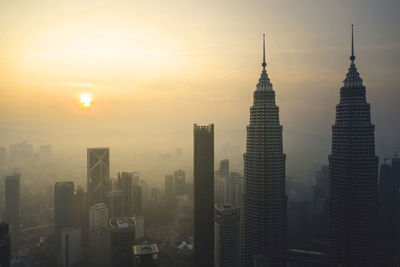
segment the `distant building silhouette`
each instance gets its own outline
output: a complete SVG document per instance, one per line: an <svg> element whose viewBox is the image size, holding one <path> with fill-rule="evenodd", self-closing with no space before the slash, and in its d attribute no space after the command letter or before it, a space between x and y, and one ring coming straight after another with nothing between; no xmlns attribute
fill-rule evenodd
<svg viewBox="0 0 400 267"><path fill-rule="evenodd" d="M9 162L16 163L32 159L33 157L33 145L29 143L26 141L20 143L12 144L9 147Z"/></svg>
<svg viewBox="0 0 400 267"><path fill-rule="evenodd" d="M14 173L14 174L5 178L5 212L6 222L11 225L15 227L19 227L20 207L20 173Z"/></svg>
<svg viewBox="0 0 400 267"><path fill-rule="evenodd" d="M397 230L398 224L397 220L400 174L400 158L394 157L393 156L391 164L385 162L381 165L380 172L379 187L380 221L380 243L381 253L386 256L393 257L397 256L398 244L398 235Z"/></svg>
<svg viewBox="0 0 400 267"><path fill-rule="evenodd" d="M320 171L316 172L316 183L312 187L313 200L311 213L312 225L312 238L321 241L326 241L327 237L327 209L328 187L328 176L329 172L328 166L322 166Z"/></svg>
<svg viewBox="0 0 400 267"><path fill-rule="evenodd" d="M215 207L215 267L240 267L240 209L230 204L216 204Z"/></svg>
<svg viewBox="0 0 400 267"><path fill-rule="evenodd" d="M135 223L132 218L126 217L122 217L118 218L111 218L109 222L109 228L111 235L111 266L115 267L119 267L132 266L132 247L135 242Z"/></svg>
<svg viewBox="0 0 400 267"><path fill-rule="evenodd" d="M39 153L40 159L49 159L51 156L51 152L52 150L51 145L41 145L39 148Z"/></svg>
<svg viewBox="0 0 400 267"><path fill-rule="evenodd" d="M166 175L165 178L165 200L167 205L171 205L174 201L174 182L173 184L174 179L173 175Z"/></svg>
<svg viewBox="0 0 400 267"><path fill-rule="evenodd" d="M377 266L378 234L378 159L375 153L374 126L371 122L370 115L370 104L366 102L366 91L354 62L353 30L352 32L352 52L350 57L351 63L342 88L340 90L340 101L336 108L336 119L332 129L332 152L329 158L329 187L328 210L328 251L332 264L346 266Z"/></svg>
<svg viewBox="0 0 400 267"><path fill-rule="evenodd" d="M118 173L118 190L122 191L123 192L124 204L124 215L122 216L126 216L128 217L133 215L132 208L132 185L134 172L123 172L122 173Z"/></svg>
<svg viewBox="0 0 400 267"><path fill-rule="evenodd" d="M250 110L250 122L247 128L247 139L246 152L244 156L244 185L242 221L242 248L241 259L242 267L253 266L253 260L257 259L258 264L263 261L270 266L285 266L286 238L286 208L285 177L285 161L286 157L283 152L282 135L282 127L279 122L279 108L275 102L275 92L266 71L265 52L265 39L264 39L262 71L254 95L254 102Z"/></svg>
<svg viewBox="0 0 400 267"><path fill-rule="evenodd" d="M4 167L6 165L7 161L7 151L6 147L0 147L0 168Z"/></svg>
<svg viewBox="0 0 400 267"><path fill-rule="evenodd" d="M228 183L228 179L225 177L220 176L219 172L217 172L214 179L214 200L215 204L223 204L229 202L229 196Z"/></svg>
<svg viewBox="0 0 400 267"><path fill-rule="evenodd" d="M244 184L243 178L239 173L235 172L231 172L230 175L228 186L229 194L229 202L234 206L236 206L242 208L242 204L243 186L243 182Z"/></svg>
<svg viewBox="0 0 400 267"><path fill-rule="evenodd" d="M142 215L142 186L138 185L134 185L132 190L133 192L133 214L136 215Z"/></svg>
<svg viewBox="0 0 400 267"><path fill-rule="evenodd" d="M88 211L87 194L82 187L83 186L78 186L75 193L74 202L75 223L74 224L75 226L80 228L81 229L82 247L86 247L88 242L88 229L89 225L88 218Z"/></svg>
<svg viewBox="0 0 400 267"><path fill-rule="evenodd" d="M124 196L123 191L111 191L106 194L106 205L108 206L109 210L110 218L117 217L124 217Z"/></svg>
<svg viewBox="0 0 400 267"><path fill-rule="evenodd" d="M293 200L288 202L288 214L287 218L288 230L288 248L295 249L307 249L307 242L309 238L309 227L310 229L308 206L308 202L304 200Z"/></svg>
<svg viewBox="0 0 400 267"><path fill-rule="evenodd" d="M8 223L0 222L0 266L3 267L10 267L11 253L11 247L10 240L11 240L9 231L9 227Z"/></svg>
<svg viewBox="0 0 400 267"><path fill-rule="evenodd" d="M74 216L75 215L74 210L74 182L57 182L54 186L54 213L55 233L56 247L57 253L61 253L61 233L63 228L73 227L75 223ZM61 259L61 254L58 254L58 258Z"/></svg>
<svg viewBox="0 0 400 267"><path fill-rule="evenodd" d="M89 203L91 205L98 203L104 203L105 199L105 194L111 189L109 185L110 177L110 159L109 148L87 148L87 175L88 177L87 184Z"/></svg>
<svg viewBox="0 0 400 267"><path fill-rule="evenodd" d="M229 178L229 159L225 159L220 161L219 169L219 173L222 177Z"/></svg>
<svg viewBox="0 0 400 267"><path fill-rule="evenodd" d="M181 196L185 194L185 188L186 178L185 171L181 170L178 170L174 172L174 192L175 196Z"/></svg>
<svg viewBox="0 0 400 267"><path fill-rule="evenodd" d="M194 267L206 266L210 267L214 266L214 125L202 126L194 125Z"/></svg>
<svg viewBox="0 0 400 267"><path fill-rule="evenodd" d="M143 186L147 187L147 184L142 180L140 180L139 173L137 172L133 172L132 189L132 210L133 215L142 215L142 208L143 190Z"/></svg>

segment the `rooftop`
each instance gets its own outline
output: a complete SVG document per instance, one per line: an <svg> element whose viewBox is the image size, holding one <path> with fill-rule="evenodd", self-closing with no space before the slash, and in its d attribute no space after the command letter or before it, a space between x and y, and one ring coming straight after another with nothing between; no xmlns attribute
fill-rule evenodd
<svg viewBox="0 0 400 267"><path fill-rule="evenodd" d="M149 255L158 254L159 252L157 244L144 244L140 245L137 245L132 247L133 256Z"/></svg>
<svg viewBox="0 0 400 267"><path fill-rule="evenodd" d="M116 218L111 218L109 222L110 227L120 229L124 229L133 228L135 225L135 221L130 217L114 217Z"/></svg>

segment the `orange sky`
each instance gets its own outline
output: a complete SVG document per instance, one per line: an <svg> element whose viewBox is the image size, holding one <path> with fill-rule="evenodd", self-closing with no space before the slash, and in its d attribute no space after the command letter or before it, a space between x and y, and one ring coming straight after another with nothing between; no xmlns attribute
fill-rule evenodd
<svg viewBox="0 0 400 267"><path fill-rule="evenodd" d="M248 122L252 95L261 71L262 33L267 32L267 70L276 91L284 133L284 143L290 174L310 168L317 162L326 162L330 149L331 128L334 118L334 107L338 101L340 88L349 64L350 38L350 24L356 24L356 63L367 88L367 97L372 106L373 121L377 125L376 140L383 140L390 151L399 140L400 127L394 123L399 113L399 51L400 45L398 9L400 4L395 1L290 1L48 1L0 1L0 145L27 140L36 144L51 143L60 149L68 147L105 146L126 147L133 150L168 151L180 146L191 152L193 123L216 123L216 161L228 156L240 166L245 143L245 128ZM79 103L79 95L85 92L93 95L92 108L82 108Z"/></svg>

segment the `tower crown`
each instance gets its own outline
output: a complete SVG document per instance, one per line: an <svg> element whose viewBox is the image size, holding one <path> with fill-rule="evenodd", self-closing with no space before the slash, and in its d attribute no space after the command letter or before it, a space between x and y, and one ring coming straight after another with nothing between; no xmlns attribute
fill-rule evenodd
<svg viewBox="0 0 400 267"><path fill-rule="evenodd" d="M351 40L351 56L348 58L352 61L351 62L348 72L344 81L344 88L354 88L363 86L362 81L356 67L354 62L355 58L354 51L354 35L353 30L354 26L352 23Z"/></svg>
<svg viewBox="0 0 400 267"><path fill-rule="evenodd" d="M263 57L262 68L263 66L262 72L257 85L257 90L272 90L272 85L266 71L266 67L265 52L265 34L263 34Z"/></svg>

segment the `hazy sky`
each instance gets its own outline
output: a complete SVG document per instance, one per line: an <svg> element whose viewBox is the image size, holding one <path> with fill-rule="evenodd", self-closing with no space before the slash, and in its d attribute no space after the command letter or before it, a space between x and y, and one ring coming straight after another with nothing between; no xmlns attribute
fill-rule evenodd
<svg viewBox="0 0 400 267"><path fill-rule="evenodd" d="M235 165L240 165L245 146L245 133L253 92L261 71L262 33L267 35L267 70L276 92L284 134L284 149L287 155L288 174L296 176L319 162L326 162L330 150L331 130L340 89L349 65L350 43L350 25L355 23L355 40L356 64L367 89L367 98L372 106L372 118L376 128L377 154L381 155L380 140L384 145L386 154L391 154L396 145L400 145L400 52L400 2L364 0L338 1L325 0L321 1L214 1L67 1L1 0L0 5L0 145L27 140L36 144L52 143L54 149L83 148L90 146L107 146L125 148L133 151L168 152L182 146L186 157L192 158L193 123L205 124L215 123L216 161L229 156ZM94 100L90 109L79 105L79 95L84 92L92 94Z"/></svg>

